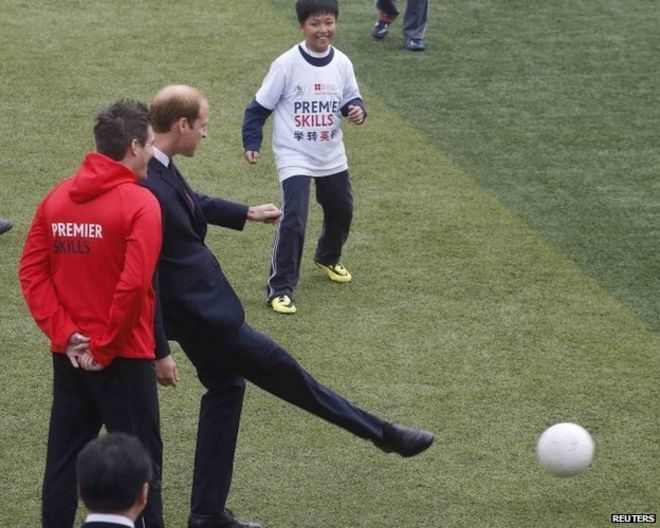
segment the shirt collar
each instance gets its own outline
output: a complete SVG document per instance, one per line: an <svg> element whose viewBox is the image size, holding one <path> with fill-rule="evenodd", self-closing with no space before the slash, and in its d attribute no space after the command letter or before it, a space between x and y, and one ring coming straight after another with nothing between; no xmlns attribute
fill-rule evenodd
<svg viewBox="0 0 660 528"><path fill-rule="evenodd" d="M86 516L85 523L100 522L112 523L132 528L136 528L132 520L124 516L120 515L112 514L91 513Z"/></svg>
<svg viewBox="0 0 660 528"><path fill-rule="evenodd" d="M310 56L316 59L322 59L326 57L330 54L331 50L331 46L329 46L327 50L324 52L315 52L311 50L306 46L306 42L302 41L300 44L301 48Z"/></svg>
<svg viewBox="0 0 660 528"><path fill-rule="evenodd" d="M170 162L170 158L163 152L156 147L154 147L154 157L162 164L166 167L169 167Z"/></svg>
<svg viewBox="0 0 660 528"><path fill-rule="evenodd" d="M308 53L305 48L303 43L298 45L298 49L305 61L311 65L317 67L324 67L328 65L333 60L334 54L334 50L331 45L328 52L325 56L319 57L313 56Z"/></svg>

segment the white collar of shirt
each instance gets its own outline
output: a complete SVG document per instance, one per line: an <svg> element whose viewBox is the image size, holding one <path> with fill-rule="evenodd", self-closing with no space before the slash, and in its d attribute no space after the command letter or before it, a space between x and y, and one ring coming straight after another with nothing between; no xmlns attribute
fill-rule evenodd
<svg viewBox="0 0 660 528"><path fill-rule="evenodd" d="M112 523L124 526L131 528L135 528L133 521L126 517L120 515L110 514L106 514L92 513L88 514L85 520L86 523L97 522L101 522Z"/></svg>
<svg viewBox="0 0 660 528"><path fill-rule="evenodd" d="M154 147L154 157L161 163L166 167L169 167L170 159L168 156L156 147Z"/></svg>
<svg viewBox="0 0 660 528"><path fill-rule="evenodd" d="M316 52L309 50L309 49L306 45L305 41L304 41L300 43L300 45L305 52L306 53L311 56L315 58L323 58L327 57L330 52L331 48L329 45L328 49L324 52Z"/></svg>

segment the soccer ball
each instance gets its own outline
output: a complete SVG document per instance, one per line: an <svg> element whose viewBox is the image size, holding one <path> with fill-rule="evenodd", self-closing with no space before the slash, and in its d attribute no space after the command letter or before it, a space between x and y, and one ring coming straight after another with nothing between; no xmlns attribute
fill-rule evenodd
<svg viewBox="0 0 660 528"><path fill-rule="evenodd" d="M576 475L589 467L592 461L594 452L594 443L589 433L582 426L572 423L559 423L545 430L539 438L537 445L537 455L541 464L548 472L561 477L568 477Z"/></svg>

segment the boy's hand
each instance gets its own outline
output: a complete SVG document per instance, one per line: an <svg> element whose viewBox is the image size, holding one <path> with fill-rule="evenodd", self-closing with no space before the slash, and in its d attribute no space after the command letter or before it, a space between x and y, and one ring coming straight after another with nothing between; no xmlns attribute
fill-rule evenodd
<svg viewBox="0 0 660 528"><path fill-rule="evenodd" d="M259 152L257 151L245 151L244 153L244 157L248 163L252 164L256 164L259 160Z"/></svg>
<svg viewBox="0 0 660 528"><path fill-rule="evenodd" d="M360 125L364 123L365 119L364 111L360 106L354 105L349 105L349 111L347 115L348 120L356 125Z"/></svg>

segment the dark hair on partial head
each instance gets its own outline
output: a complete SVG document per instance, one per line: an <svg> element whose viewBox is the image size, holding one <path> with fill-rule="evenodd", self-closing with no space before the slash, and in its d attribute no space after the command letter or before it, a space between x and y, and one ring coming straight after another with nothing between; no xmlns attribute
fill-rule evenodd
<svg viewBox="0 0 660 528"><path fill-rule="evenodd" d="M150 122L150 116L147 104L126 99L116 102L97 114L94 130L94 134L97 151L117 161L122 160L133 140L137 140L141 146L145 146L148 138Z"/></svg>
<svg viewBox="0 0 660 528"><path fill-rule="evenodd" d="M152 478L152 464L149 454L137 438L123 433L110 433L88 443L78 456L76 465L77 477L80 497L89 511L101 513L116 513L125 511L135 504L145 483L150 482Z"/></svg>
<svg viewBox="0 0 660 528"><path fill-rule="evenodd" d="M298 20L301 25L311 16L318 14L324 14L328 13L333 15L338 19L339 11L337 0L297 0L295 7Z"/></svg>

